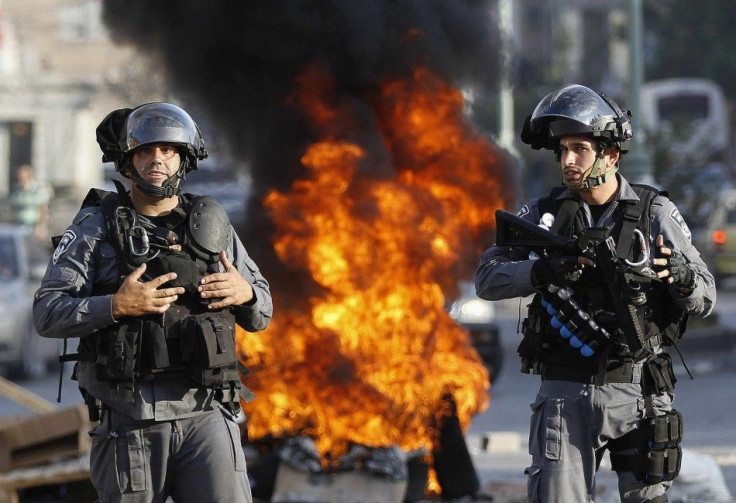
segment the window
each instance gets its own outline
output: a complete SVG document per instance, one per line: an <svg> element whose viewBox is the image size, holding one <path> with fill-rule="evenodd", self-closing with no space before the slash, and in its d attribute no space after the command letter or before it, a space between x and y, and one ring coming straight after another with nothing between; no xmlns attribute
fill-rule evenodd
<svg viewBox="0 0 736 503"><path fill-rule="evenodd" d="M685 94L662 97L658 102L658 110L661 120L672 122L679 122L709 118L709 99L707 95Z"/></svg>
<svg viewBox="0 0 736 503"><path fill-rule="evenodd" d="M60 23L61 37L66 40L79 41L99 40L107 38L107 34L106 29L102 21L102 6L100 0L84 0L75 4L65 7L60 10Z"/></svg>

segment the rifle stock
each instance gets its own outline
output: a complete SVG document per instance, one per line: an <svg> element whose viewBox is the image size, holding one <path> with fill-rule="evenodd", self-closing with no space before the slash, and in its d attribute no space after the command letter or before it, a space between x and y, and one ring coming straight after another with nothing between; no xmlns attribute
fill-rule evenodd
<svg viewBox="0 0 736 503"><path fill-rule="evenodd" d="M495 211L497 232L496 243L501 246L521 246L537 252L553 249L558 249L574 247L575 245L573 241L569 239L551 232L533 223L523 219L509 212L500 209Z"/></svg>

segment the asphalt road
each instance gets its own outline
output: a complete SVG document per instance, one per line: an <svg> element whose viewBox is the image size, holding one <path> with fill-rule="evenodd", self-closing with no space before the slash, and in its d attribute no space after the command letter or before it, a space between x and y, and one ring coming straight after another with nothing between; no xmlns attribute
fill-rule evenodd
<svg viewBox="0 0 736 503"><path fill-rule="evenodd" d="M678 379L675 406L685 416L685 434L682 446L695 452L709 455L718 465L732 494L736 496L736 376L736 308L736 283L726 285L719 293L717 308L718 323L710 327L695 329L687 336L682 345L684 359L695 378L691 381L677 355L673 355ZM523 471L528 464L527 448L529 405L534 399L538 386L538 377L519 373L516 349L520 336L516 332L519 303L508 301L497 306L505 360L499 376L490 389L490 406L483 414L476 416L466 434L466 440L482 487L504 485L512 494L522 493L525 482ZM42 399L56 404L59 374L49 374L43 377L18 383ZM66 367L64 376L60 407L71 407L82 402L75 382L70 380L70 366ZM0 395L0 419L15 415L25 415L33 412L28 408ZM600 490L615 487L615 478L604 462L598 477ZM602 497L596 500L608 503L616 502L617 498L607 500ZM513 499L497 499L493 501L518 501Z"/></svg>

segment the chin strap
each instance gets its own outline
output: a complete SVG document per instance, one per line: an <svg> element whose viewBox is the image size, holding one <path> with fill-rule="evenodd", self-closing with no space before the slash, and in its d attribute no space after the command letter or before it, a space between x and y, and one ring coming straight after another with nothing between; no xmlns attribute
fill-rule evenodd
<svg viewBox="0 0 736 503"><path fill-rule="evenodd" d="M585 174L582 181L577 183L572 183L564 182L568 189L573 191L577 191L594 188L606 182L609 176L614 176L618 169L618 163L609 171L600 175L596 174L600 171L601 162L602 164L604 158L599 155L591 168Z"/></svg>
<svg viewBox="0 0 736 503"><path fill-rule="evenodd" d="M181 164L179 170L173 175L165 180L160 187L146 182L142 178L129 161L126 171L129 177L140 191L147 196L161 198L167 198L179 195L181 191L181 180L186 178L186 169L188 164L188 160L184 159Z"/></svg>

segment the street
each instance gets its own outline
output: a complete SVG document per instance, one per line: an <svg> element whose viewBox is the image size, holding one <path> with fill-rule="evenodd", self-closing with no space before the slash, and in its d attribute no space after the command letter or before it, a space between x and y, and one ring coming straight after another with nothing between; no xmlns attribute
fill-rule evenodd
<svg viewBox="0 0 736 503"><path fill-rule="evenodd" d="M729 284L719 290L716 309L720 325L734 330L721 330L722 337L711 337L717 330L693 329L680 344L684 359L694 378L690 379L676 351L671 349L677 380L674 405L684 416L685 433L682 444L684 448L700 453L712 455L720 467L732 494L736 497L736 424L732 415L736 409L736 354L733 348L736 341L736 290ZM539 377L520 373L516 348L522 336L517 331L519 301L514 299L496 307L500 318L502 343L504 347L504 364L496 383L492 385L490 392L490 406L484 414L475 417L467 433L467 441L482 485L494 481L512 481L521 485L526 481L523 472L530 459L527 453L528 425L530 413L529 404L533 402L539 385ZM605 458L598 478L599 484L615 484L615 479ZM730 337L730 350L722 342ZM521 305L523 314L526 300Z"/></svg>
<svg viewBox="0 0 736 503"><path fill-rule="evenodd" d="M720 467L732 494L736 495L736 423L733 419L736 401L736 355L733 349L724 350L725 345L717 343L724 338L707 336L718 331L698 329L687 334L681 345L684 358L695 379L691 380L676 352L672 351L678 377L675 406L685 417L685 434L682 446L694 452L711 455ZM490 406L484 414L475 417L465 437L482 487L495 482L507 483L520 492L525 484L524 469L529 463L527 448L529 405L534 399L539 383L539 377L519 373L516 348L521 336L516 333L519 301L508 301L497 305L496 312L500 318L502 343L504 347L504 362L499 377L490 390ZM730 349L735 346L736 330L736 288L727 284L719 293L717 306L718 326L733 328L734 332L720 330L731 339ZM36 395L55 404L58 388L58 374L51 373L39 378L18 383ZM76 383L70 379L71 371L68 364L64 371L61 407L69 407L82 403ZM0 395L0 417L33 413L28 409ZM598 477L599 489L615 490L615 478L610 470L606 457ZM596 500L612 503L617 500L600 498ZM522 312L526 302L521 301Z"/></svg>

